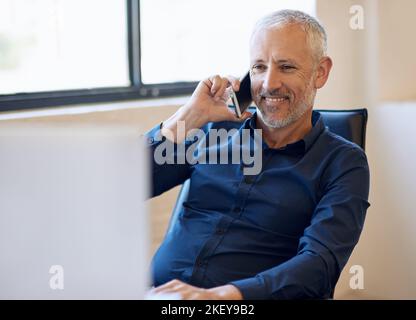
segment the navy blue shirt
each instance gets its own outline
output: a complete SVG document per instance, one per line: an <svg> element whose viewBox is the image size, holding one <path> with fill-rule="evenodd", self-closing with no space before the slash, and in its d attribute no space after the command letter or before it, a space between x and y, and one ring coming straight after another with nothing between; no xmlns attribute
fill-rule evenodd
<svg viewBox="0 0 416 320"><path fill-rule="evenodd" d="M368 206L369 180L369 170L365 152L355 144L329 131L324 125L320 114L314 110L312 117L312 129L303 139L280 149L269 148L265 142L261 145L262 165L261 171L255 175L244 175L241 164L179 164L175 163L157 164L152 155L161 143L170 143L162 137L159 125L146 134L152 157L152 196L156 196L190 178L190 191L178 217L153 259L153 279L155 287L176 278L197 287L209 288L232 283L239 289L245 299L261 299L326 298L331 297L338 278L360 236ZM213 128L237 129L234 135L240 134L243 128L253 131L256 127L256 113L243 123L231 122L211 123L203 128L206 134ZM176 158L178 145L171 143L176 150L166 151ZM215 148L229 148L226 143ZM189 148L190 140L185 143Z"/></svg>

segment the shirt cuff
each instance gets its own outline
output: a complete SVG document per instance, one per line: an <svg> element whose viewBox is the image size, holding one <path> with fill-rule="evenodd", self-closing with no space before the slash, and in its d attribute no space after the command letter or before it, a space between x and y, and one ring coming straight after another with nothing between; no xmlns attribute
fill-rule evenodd
<svg viewBox="0 0 416 320"><path fill-rule="evenodd" d="M229 284L233 285L239 289L242 295L244 300L266 300L271 298L267 292L266 285L261 277L257 276L255 277L249 278L232 282Z"/></svg>
<svg viewBox="0 0 416 320"><path fill-rule="evenodd" d="M158 145L166 140L166 137L162 135L161 131L163 124L163 122L153 128L144 135L146 142L147 145L152 146Z"/></svg>

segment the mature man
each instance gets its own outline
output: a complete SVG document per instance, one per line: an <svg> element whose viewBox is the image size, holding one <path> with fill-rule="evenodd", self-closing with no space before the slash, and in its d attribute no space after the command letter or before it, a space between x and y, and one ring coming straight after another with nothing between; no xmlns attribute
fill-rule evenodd
<svg viewBox="0 0 416 320"><path fill-rule="evenodd" d="M258 175L244 175L239 164L189 163L180 164L176 163L159 164L153 158L153 197L190 178L191 182L189 197L183 206L179 219L158 250L153 260L154 286L153 293L175 293L184 299L257 299L326 298L331 297L338 278L360 236L368 206L369 170L365 154L358 146L328 131L318 112L312 110L316 91L326 83L333 62L326 54L326 33L317 20L300 11L284 10L272 14L260 20L255 28L250 41L250 70L252 95L258 111L252 115L246 112L240 120L227 106L227 87L231 85L235 90L239 90L239 81L233 78L211 77L200 83L189 101L170 118L148 133L149 147L153 153L161 143L174 143L176 153L180 144L187 144L186 135L191 129L204 128L206 134L215 128L249 130L262 129L262 166ZM179 133L179 124L183 120L186 128Z"/></svg>

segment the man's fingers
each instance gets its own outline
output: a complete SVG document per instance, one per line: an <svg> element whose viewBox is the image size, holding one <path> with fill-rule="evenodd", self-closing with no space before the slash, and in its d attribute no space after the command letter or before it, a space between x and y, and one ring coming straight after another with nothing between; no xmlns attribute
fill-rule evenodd
<svg viewBox="0 0 416 320"><path fill-rule="evenodd" d="M216 75L209 78L208 81L207 85L210 86L210 92L213 97L217 98L222 97L225 95L226 89L230 86L232 87L234 91L239 91L240 85L240 80L237 78L232 76L222 77L218 75Z"/></svg>
<svg viewBox="0 0 416 320"><path fill-rule="evenodd" d="M149 293L151 295L171 295L175 295L175 299L182 299L180 300L187 299L192 293L192 292L197 290L199 289L178 280L173 280L169 282L158 287L152 289Z"/></svg>
<svg viewBox="0 0 416 320"><path fill-rule="evenodd" d="M222 118L225 120L237 122L242 122L251 117L251 113L249 112L244 112L240 118L238 118L234 110L230 108L227 107L221 110L222 114Z"/></svg>
<svg viewBox="0 0 416 320"><path fill-rule="evenodd" d="M223 77L216 75L201 81L193 95L194 101L194 105L197 105L200 110L207 119L207 122L228 121L242 122L252 115L250 113L242 115L242 117L238 118L234 110L228 108L227 102L229 99L229 92L231 88L235 91L240 90L240 80L232 76Z"/></svg>
<svg viewBox="0 0 416 320"><path fill-rule="evenodd" d="M175 290L185 284L178 280L173 280L166 283L151 290L152 293L157 293L166 292L171 290Z"/></svg>
<svg viewBox="0 0 416 320"><path fill-rule="evenodd" d="M229 76L222 78L222 82L221 86L217 92L216 91L215 97L219 97L225 99L227 102L228 98L228 94L226 94L226 90L231 86L234 91L239 91L240 87L240 80L232 76Z"/></svg>
<svg viewBox="0 0 416 320"><path fill-rule="evenodd" d="M226 77L228 81L231 85L234 91L239 91L240 87L240 80L237 78L229 75Z"/></svg>
<svg viewBox="0 0 416 320"><path fill-rule="evenodd" d="M172 294L179 294L184 290L181 290L181 288L172 287L170 288L166 288L162 290L162 289L158 291L153 291L153 290L149 293L154 294Z"/></svg>
<svg viewBox="0 0 416 320"><path fill-rule="evenodd" d="M173 291L177 290L182 286L175 284L177 285L174 284L167 286L164 285L151 290L152 293L154 293L170 292Z"/></svg>
<svg viewBox="0 0 416 320"><path fill-rule="evenodd" d="M223 78L221 82L221 85L219 89L215 94L214 98L221 99L222 99L226 101L229 100L225 98L225 94L226 90L229 85L229 83L227 79Z"/></svg>
<svg viewBox="0 0 416 320"><path fill-rule="evenodd" d="M222 79L219 75L215 75L215 76L209 78L209 80L212 84L211 89L211 95L214 96L215 96L221 87L222 85Z"/></svg>

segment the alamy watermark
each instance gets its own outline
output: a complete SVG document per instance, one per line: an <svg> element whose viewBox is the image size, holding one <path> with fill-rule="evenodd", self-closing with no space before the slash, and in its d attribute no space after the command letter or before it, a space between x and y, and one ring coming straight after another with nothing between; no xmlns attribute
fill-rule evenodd
<svg viewBox="0 0 416 320"><path fill-rule="evenodd" d="M49 270L49 274L53 274L49 280L49 285L50 289L55 290L64 290L64 270L63 266L59 265L52 265Z"/></svg>
<svg viewBox="0 0 416 320"><path fill-rule="evenodd" d="M167 164L188 164L192 165L199 164L235 164L239 165L243 164L243 175L255 175L260 173L262 168L262 129L218 129L212 128L207 133L200 129L193 129L188 132L185 142L176 144L172 143L175 137L173 132L168 130L164 133L166 140L161 143L155 148L154 155L155 162L160 165ZM185 133L185 125L184 121L178 121L177 138ZM160 132L154 139L156 141L162 141L163 137Z"/></svg>
<svg viewBox="0 0 416 320"><path fill-rule="evenodd" d="M364 268L360 265L354 265L350 267L349 272L349 273L354 275L350 278L349 284L350 288L354 290L358 290L356 289L363 290L364 288Z"/></svg>
<svg viewBox="0 0 416 320"><path fill-rule="evenodd" d="M360 5L352 5L349 10L349 12L352 16L350 18L349 25L352 30L363 30L364 28L364 8Z"/></svg>

